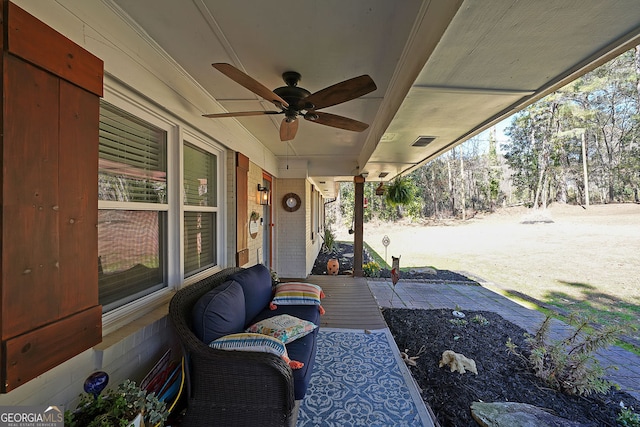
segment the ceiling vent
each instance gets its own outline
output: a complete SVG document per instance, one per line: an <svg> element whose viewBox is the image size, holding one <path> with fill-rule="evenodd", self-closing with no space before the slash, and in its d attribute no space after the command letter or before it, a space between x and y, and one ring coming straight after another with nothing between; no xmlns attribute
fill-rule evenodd
<svg viewBox="0 0 640 427"><path fill-rule="evenodd" d="M378 176L378 178L382 178L386 177L389 173L390 172L381 172Z"/></svg>
<svg viewBox="0 0 640 427"><path fill-rule="evenodd" d="M412 146L417 147L425 147L436 139L436 137L434 137L420 136L412 145Z"/></svg>

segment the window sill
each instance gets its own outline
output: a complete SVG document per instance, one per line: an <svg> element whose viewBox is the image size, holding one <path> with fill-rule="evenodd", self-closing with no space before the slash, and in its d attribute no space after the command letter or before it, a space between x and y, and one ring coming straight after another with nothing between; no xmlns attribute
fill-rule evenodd
<svg viewBox="0 0 640 427"><path fill-rule="evenodd" d="M103 351L168 315L169 302L175 293L175 290L165 288L146 297L114 310L103 315L103 339L101 343L93 347L94 350ZM216 267L203 271L184 280L182 287L187 286L205 278L221 270L220 265Z"/></svg>
<svg viewBox="0 0 640 427"><path fill-rule="evenodd" d="M167 315L169 302L174 292L168 289L165 289L124 307L112 311L103 315L103 339L102 343L108 342L115 342L148 325Z"/></svg>
<svg viewBox="0 0 640 427"><path fill-rule="evenodd" d="M101 343L93 347L94 350L103 351L134 334L145 327L146 327L165 317L168 313L168 300L166 303L121 327L103 336L103 339Z"/></svg>

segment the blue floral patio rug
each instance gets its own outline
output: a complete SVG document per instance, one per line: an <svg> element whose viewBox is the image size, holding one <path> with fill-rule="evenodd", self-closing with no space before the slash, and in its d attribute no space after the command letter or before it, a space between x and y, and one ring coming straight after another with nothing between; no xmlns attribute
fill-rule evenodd
<svg viewBox="0 0 640 427"><path fill-rule="evenodd" d="M309 388L300 409L297 427L354 426L394 426L419 427L433 425L413 379L401 358L392 336L388 329L376 330L366 333L362 330L322 328L319 333L317 354Z"/></svg>

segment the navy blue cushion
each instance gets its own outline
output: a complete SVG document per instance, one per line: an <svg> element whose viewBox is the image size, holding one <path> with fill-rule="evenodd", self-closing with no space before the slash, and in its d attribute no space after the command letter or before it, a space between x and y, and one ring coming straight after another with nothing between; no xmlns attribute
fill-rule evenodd
<svg viewBox="0 0 640 427"><path fill-rule="evenodd" d="M242 332L245 322L245 303L243 290L239 283L230 280L215 288L203 295L195 304L192 313L192 325L195 335L205 343L209 343L223 336L234 333Z"/></svg>
<svg viewBox="0 0 640 427"><path fill-rule="evenodd" d="M303 368L293 370L294 388L295 400L303 399L309 384L315 360L317 335L319 328L315 328L310 334L286 344L287 351L290 359L304 363ZM283 314L287 314L305 320L310 321L319 326L320 324L320 313L317 305L279 305L276 310L270 310L268 307L260 312L251 322L252 324L264 319Z"/></svg>
<svg viewBox="0 0 640 427"><path fill-rule="evenodd" d="M304 398L307 389L310 381L315 359L317 344L316 346L318 329L317 327L312 333L291 342L286 345L288 355L291 360L296 360L305 364L302 368L293 370L294 388L294 392L295 400L300 400Z"/></svg>
<svg viewBox="0 0 640 427"><path fill-rule="evenodd" d="M245 325L249 326L249 321L253 318L268 305L272 297L272 284L270 270L262 264L258 264L234 274L230 276L230 279L238 282L241 286L244 293L245 303Z"/></svg>

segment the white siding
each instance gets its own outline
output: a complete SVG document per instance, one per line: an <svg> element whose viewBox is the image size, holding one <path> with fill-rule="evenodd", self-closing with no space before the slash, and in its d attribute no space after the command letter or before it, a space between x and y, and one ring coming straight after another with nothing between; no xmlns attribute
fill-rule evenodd
<svg viewBox="0 0 640 427"><path fill-rule="evenodd" d="M51 1L13 0L17 5L103 60L106 78L113 82L119 81L136 92L159 112L170 115L179 126L186 124L200 134L210 136L218 143L230 149L222 161L226 166L225 198L226 233L224 245L227 266L235 263L235 151L245 154L251 161L249 197L253 196L258 182L262 182L261 174L262 168L276 178L279 173L275 156L235 121L218 121L202 118L202 112L213 110L217 103L160 49L143 34L133 30L123 17L101 0L73 0ZM0 396L0 405L62 405L74 408L87 376L98 370L105 370L110 376L110 385L115 386L127 377L138 381L169 346L174 343L166 315L166 305L152 313L145 315L128 326L111 333L101 345L86 351L11 392ZM320 239L310 240L310 186L306 178L292 179L274 179L273 185L274 247L274 266L281 277L306 277L311 268ZM301 197L303 206L295 213L285 212L281 205L282 195L293 191ZM253 262L257 261L257 244L263 240L260 235L251 245ZM170 283L178 288L181 283ZM304 175L306 167L298 172ZM174 242L171 247L178 248L178 244Z"/></svg>

